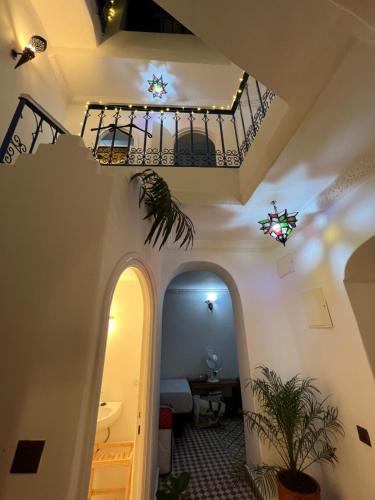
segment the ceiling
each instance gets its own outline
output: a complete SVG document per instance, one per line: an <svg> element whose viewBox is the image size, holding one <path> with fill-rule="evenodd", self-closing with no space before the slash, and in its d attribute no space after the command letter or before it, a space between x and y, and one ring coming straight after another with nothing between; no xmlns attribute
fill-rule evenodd
<svg viewBox="0 0 375 500"><path fill-rule="evenodd" d="M233 95L237 90L243 70L233 64L217 50L209 47L196 36L167 33L151 33L120 31L108 37L101 34L94 0L67 0L63 2L49 2L45 0L31 0L34 8L42 22L48 42L47 56L51 62L57 78L66 95L68 103L85 103L89 101L100 101L114 103L146 104L157 103L168 105L224 106L231 105ZM160 76L168 83L166 95L161 99L155 98L147 91L148 85L147 80L152 78L153 74Z"/></svg>
<svg viewBox="0 0 375 500"><path fill-rule="evenodd" d="M373 46L375 17L373 0L286 0L282 3L271 0L234 0L230 4L224 0L156 0L177 19L199 36L120 32L105 41L101 40L91 14L89 0L71 0L55 6L45 0L32 0L46 27L50 46L48 54L70 101L76 103L98 100L136 104L149 103L152 98L147 92L147 80L154 73L163 75L168 84L168 94L162 104L225 106L230 103L243 68L266 84L282 98L287 112L270 136L260 133L240 170L238 180L243 204L186 204L185 209L195 222L198 240L220 240L232 243L243 241L266 241L256 223L268 213L271 199L277 200L279 209L298 210L300 223L318 210L316 198L347 169L351 167L373 142L375 107L375 60ZM281 99L275 99L265 121L269 118ZM180 181L186 188L185 172L179 172ZM211 187L202 186L208 199ZM79 16L72 15L72 9L79 12Z"/></svg>
<svg viewBox="0 0 375 500"><path fill-rule="evenodd" d="M198 206L194 204L186 204L186 210L196 224L197 238L208 242L215 240L235 246L246 241L275 243L260 232L257 222L266 216L271 207L270 200L276 200L279 208L299 212L299 225L321 209L317 201L319 195L359 161L373 143L375 107L375 93L374 2L365 0L316 0L275 2L271 0L233 0L230 5L224 0L155 0L164 8L207 43L275 91L278 97L272 105L258 135L239 172L239 181L243 205L229 204ZM286 112L278 122L271 123L283 99Z"/></svg>
<svg viewBox="0 0 375 500"><path fill-rule="evenodd" d="M194 62L167 62L159 60L152 60L129 58L110 53L106 56L104 50L63 50L55 51L54 58L60 76L63 80L71 102L76 103L82 103L101 100L106 103L155 104L172 105L227 106L232 104L232 97L239 85L239 79L242 75L242 70L231 64L205 64ZM162 75L164 82L167 82L166 95L161 98L153 98L151 93L147 91L149 85L147 80L152 79L154 74L158 77Z"/></svg>
<svg viewBox="0 0 375 500"><path fill-rule="evenodd" d="M224 282L219 276L214 273L206 271L191 271L182 273L174 278L170 284L169 283L168 289L179 289L202 290L228 290L228 288Z"/></svg>
<svg viewBox="0 0 375 500"><path fill-rule="evenodd" d="M198 206L191 204L186 206L187 211L196 225L197 238L204 240L223 240L235 242L246 240L252 240L275 243L260 232L257 222L266 216L271 207L270 202L276 199L279 210L286 208L291 212L298 211L299 226L308 220L315 214L326 208L320 202L321 194L335 186L338 193L343 193L348 178L355 180L358 175L358 166L369 151L374 148L375 106L375 46L371 44L358 45L352 48L345 59L315 103L298 129L244 205L227 204ZM256 173L258 164L256 154L251 149L246 158L247 166L243 165L239 172L245 167Z"/></svg>

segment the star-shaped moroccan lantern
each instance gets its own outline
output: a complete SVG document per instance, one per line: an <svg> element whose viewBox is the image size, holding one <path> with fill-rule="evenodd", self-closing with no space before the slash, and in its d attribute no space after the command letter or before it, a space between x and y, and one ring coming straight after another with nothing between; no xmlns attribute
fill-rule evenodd
<svg viewBox="0 0 375 500"><path fill-rule="evenodd" d="M169 84L163 82L163 79L162 74L158 79L154 73L152 80L148 80L149 85L148 92L151 92L154 98L156 97L163 98L161 97L168 92L164 88Z"/></svg>
<svg viewBox="0 0 375 500"><path fill-rule="evenodd" d="M261 226L260 230L263 230L264 234L268 234L274 238L285 246L286 242L293 230L296 226L297 221L296 217L298 212L288 214L286 209L280 212L278 212L275 201L271 201L274 208L274 213L269 213L267 219L262 220L258 222Z"/></svg>

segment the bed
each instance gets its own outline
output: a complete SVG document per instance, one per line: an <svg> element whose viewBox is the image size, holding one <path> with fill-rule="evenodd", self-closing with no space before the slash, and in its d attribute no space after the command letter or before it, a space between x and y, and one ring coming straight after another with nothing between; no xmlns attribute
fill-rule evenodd
<svg viewBox="0 0 375 500"><path fill-rule="evenodd" d="M179 379L161 379L160 384L160 404L171 406L177 414L191 413L193 406L193 399L188 380L183 378Z"/></svg>

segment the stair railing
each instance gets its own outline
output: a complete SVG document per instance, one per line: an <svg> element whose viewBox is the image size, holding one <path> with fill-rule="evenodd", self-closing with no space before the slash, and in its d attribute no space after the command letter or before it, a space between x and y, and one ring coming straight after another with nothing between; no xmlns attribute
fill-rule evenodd
<svg viewBox="0 0 375 500"><path fill-rule="evenodd" d="M0 163L13 164L19 155L25 153L32 154L40 143L47 143L54 144L60 134L66 134L70 133L39 104L26 94L21 94L19 98L19 102L0 148Z"/></svg>

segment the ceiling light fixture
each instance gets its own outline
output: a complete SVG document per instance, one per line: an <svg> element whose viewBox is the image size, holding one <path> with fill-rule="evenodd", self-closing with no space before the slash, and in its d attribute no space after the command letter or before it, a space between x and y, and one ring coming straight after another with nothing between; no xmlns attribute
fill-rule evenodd
<svg viewBox="0 0 375 500"><path fill-rule="evenodd" d="M278 212L276 205L276 200L271 202L274 208L274 213L269 213L268 218L260 221L257 223L261 224L260 230L264 231L264 234L268 234L281 243L285 246L286 242L291 234L293 230L296 226L297 221L296 217L298 212L288 214L286 209L280 212Z"/></svg>
<svg viewBox="0 0 375 500"><path fill-rule="evenodd" d="M42 37L37 35L33 35L30 39L28 43L25 47L22 52L18 52L14 49L12 49L11 54L13 59L17 59L17 56L21 56L17 63L15 67L16 68L30 61L35 58L36 53L45 51L47 47L47 41Z"/></svg>
<svg viewBox="0 0 375 500"><path fill-rule="evenodd" d="M156 97L163 98L161 97L168 92L164 89L168 84L163 81L163 79L162 74L158 79L154 73L152 80L148 80L149 85L148 92L152 93L154 98Z"/></svg>

